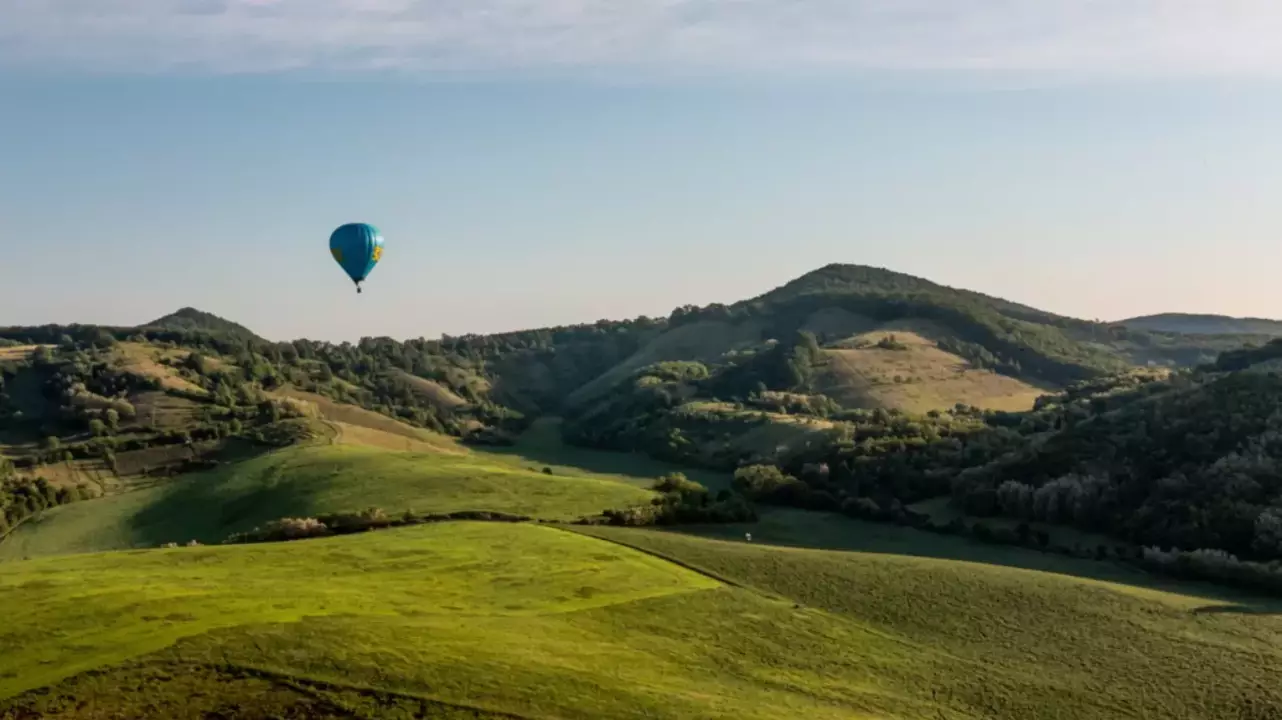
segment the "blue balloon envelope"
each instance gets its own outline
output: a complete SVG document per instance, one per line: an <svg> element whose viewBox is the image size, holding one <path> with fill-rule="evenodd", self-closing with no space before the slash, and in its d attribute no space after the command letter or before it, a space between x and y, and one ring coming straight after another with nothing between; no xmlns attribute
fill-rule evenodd
<svg viewBox="0 0 1282 720"><path fill-rule="evenodd" d="M361 290L360 283L365 280L382 257L384 240L380 231L372 225L364 223L353 223L340 226L331 234L329 244L331 256L356 284L358 294Z"/></svg>

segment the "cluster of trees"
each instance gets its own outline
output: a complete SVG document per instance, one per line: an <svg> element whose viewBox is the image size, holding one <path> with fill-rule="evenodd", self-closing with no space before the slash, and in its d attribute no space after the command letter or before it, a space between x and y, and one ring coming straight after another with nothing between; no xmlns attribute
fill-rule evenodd
<svg viewBox="0 0 1282 720"><path fill-rule="evenodd" d="M232 534L223 541L227 544L274 542L357 533L389 528L438 522L461 520L516 523L533 521L530 517L507 513L486 511L461 511L443 514L419 514L412 511L406 511L399 515L390 515L381 508L369 508L360 512L324 514L316 517L296 518L290 517L272 521L246 532Z"/></svg>
<svg viewBox="0 0 1282 720"><path fill-rule="evenodd" d="M986 466L957 475L951 492L969 513L1038 519L1111 534L1137 544L1167 548L1224 550L1242 558L1264 560L1282 558L1282 549L1274 540L1273 519L1282 498L1282 378L1267 373L1243 372L1203 378L1183 388L1166 386L1163 393L1134 393L1131 400L1111 410L1106 405L1084 420L1068 423L1058 432Z"/></svg>
<svg viewBox="0 0 1282 720"><path fill-rule="evenodd" d="M646 318L483 336L444 337L439 340L396 341L389 338L363 338L357 343L331 343L302 340L278 343L262 340L238 325L195 311L185 311L158 324L135 329L76 325L52 325L24 328L0 328L0 337L13 342L62 345L91 349L108 347L117 341L134 340L202 351L227 358L244 380L269 389L287 383L438 431L463 436L478 423L518 433L528 422L527 415L554 410L564 396L632 354L667 325L666 321ZM412 378L432 380L467 402L461 407L445 408L422 393ZM190 370L197 376L218 380L193 360ZM491 399L491 394L501 397L502 403Z"/></svg>
<svg viewBox="0 0 1282 720"><path fill-rule="evenodd" d="M580 518L574 524L644 526L683 523L730 523L755 521L757 517L752 504L738 492L723 490L714 498L707 488L679 473L671 473L658 479L652 488L660 494L651 504L605 511L599 515ZM361 512L327 514L315 517L283 518L228 537L224 543L275 542L354 533L387 528L436 522L463 520L501 522L532 522L535 518L508 513L488 511L461 511L449 513L423 514L409 510L397 515L390 514L380 508L369 508Z"/></svg>
<svg viewBox="0 0 1282 720"><path fill-rule="evenodd" d="M1039 400L1034 410L1024 413L984 411L964 406L919 416L890 410L840 410L813 394L750 391L748 402L717 400L772 376L806 343L781 344L737 364L721 366L663 363L642 369L598 403L566 420L566 439L580 444L646 453L660 458L736 471L737 490L752 500L884 519L913 517L905 508L926 499L948 496L971 517L1001 517L1027 524L1064 525L1111 536L1127 546L1172 554L1214 549L1232 558L1235 576L1256 577L1282 558L1282 378L1266 371L1225 372L1219 366L1195 372L1137 371L1087 380ZM823 418L833 426L807 444L771 456L771 448L725 453L709 452L726 437L741 436L754 426L781 421L755 409L782 411ZM1036 535L1019 537L981 525L976 537L1036 546ZM1249 351L1256 358L1282 352L1282 343ZM1242 361L1230 358L1226 366L1236 368Z"/></svg>
<svg viewBox="0 0 1282 720"><path fill-rule="evenodd" d="M13 463L6 456L0 455L0 538L28 518L46 509L91 497L91 491L87 486L61 487L52 484L42 477L35 478L17 477Z"/></svg>
<svg viewBox="0 0 1282 720"><path fill-rule="evenodd" d="M811 390L815 368L823 362L823 355L816 336L809 331L793 331L781 341L771 343L767 348L754 353L736 356L713 376L707 378L700 387L701 392L709 396L736 400L763 394L769 391L804 392Z"/></svg>
<svg viewBox="0 0 1282 720"><path fill-rule="evenodd" d="M710 523L728 523L751 522L757 519L755 508L743 494L729 490L722 490L714 497L706 487L689 479L681 472L667 474L658 479L652 489L661 494L649 504L603 511L602 515L582 518L575 524L592 525L641 526Z"/></svg>
<svg viewBox="0 0 1282 720"><path fill-rule="evenodd" d="M100 459L110 470L119 472L116 454L153 447L180 445L194 447L199 443L238 436L276 446L292 428L274 427L282 421L301 416L301 410L291 401L268 397L262 390L263 371L251 368L250 379L238 369L230 373L195 351L174 362L188 378L209 392L201 392L165 387L154 377L132 371L110 352L110 344L96 345L64 338L62 344L44 349L22 363L9 363L0 374L0 428L21 437L44 438L15 457L12 464L30 471L39 466L86 459ZM162 392L197 403L197 413L179 427L157 427L153 413L140 417L131 398ZM183 471L204 466L193 451L170 471ZM24 413L8 391L20 378L24 384Z"/></svg>

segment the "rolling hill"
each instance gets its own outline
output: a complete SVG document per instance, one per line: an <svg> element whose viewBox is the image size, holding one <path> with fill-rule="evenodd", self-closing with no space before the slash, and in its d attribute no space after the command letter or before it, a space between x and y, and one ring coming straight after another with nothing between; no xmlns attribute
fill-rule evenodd
<svg viewBox="0 0 1282 720"><path fill-rule="evenodd" d="M624 321L435 340L273 343L235 323L188 308L133 329L67 325L0 329L0 601L13 622L0 625L0 717L417 717L1266 718L1282 710L1271 676L1282 646L1278 603L1190 580L1282 592L1282 446L1277 445L1282 345L1253 335L1185 334L1089 322L878 268L833 264L749 300ZM453 513L504 520L460 523ZM157 547L194 541L225 547Z"/></svg>
<svg viewBox="0 0 1282 720"><path fill-rule="evenodd" d="M360 444L295 446L146 489L54 508L16 528L0 547L0 560L79 552L155 547L169 542L213 544L281 518L304 518L376 508L397 516L407 511L431 514L484 511L569 521L608 509L647 504L654 494L642 488L645 478L635 478L635 484L585 473L549 475L522 459L478 453L397 452Z"/></svg>
<svg viewBox="0 0 1282 720"><path fill-rule="evenodd" d="M646 531L600 528L583 535L531 524L448 523L337 538L251 546L176 549L41 559L18 564L0 576L0 600L16 621L0 626L0 660L0 717L82 717L84 709L142 717L200 717L209 711L247 715L361 708L364 716L624 718L1101 718L1264 718L1282 702L1271 674L1281 660L1282 626L1271 607L1195 594L957 561L761 546Z"/></svg>
<svg viewBox="0 0 1282 720"><path fill-rule="evenodd" d="M1207 314L1165 313L1156 315L1142 316L1120 321L1117 324L1138 330L1195 335L1254 335L1266 337L1275 337L1282 336L1282 321L1258 318L1237 318L1228 316Z"/></svg>

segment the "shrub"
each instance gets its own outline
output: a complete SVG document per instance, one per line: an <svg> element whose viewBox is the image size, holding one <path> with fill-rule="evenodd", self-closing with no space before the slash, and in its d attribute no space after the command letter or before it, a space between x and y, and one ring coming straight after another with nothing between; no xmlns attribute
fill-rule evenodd
<svg viewBox="0 0 1282 720"><path fill-rule="evenodd" d="M706 487L697 482L689 480L683 473L674 472L660 477L653 486L654 491L666 494L677 494L681 495L696 494L706 495L709 491Z"/></svg>
<svg viewBox="0 0 1282 720"><path fill-rule="evenodd" d="M261 527L257 527L248 532L235 534L228 538L227 543L263 542L292 540L329 535L333 533L326 524L315 518L285 518L278 520L272 521Z"/></svg>

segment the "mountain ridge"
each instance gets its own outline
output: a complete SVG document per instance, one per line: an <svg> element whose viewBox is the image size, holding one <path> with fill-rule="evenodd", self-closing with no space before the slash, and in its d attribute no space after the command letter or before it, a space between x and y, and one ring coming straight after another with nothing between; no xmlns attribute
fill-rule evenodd
<svg viewBox="0 0 1282 720"><path fill-rule="evenodd" d="M1205 335L1236 335L1247 334L1276 337L1282 335L1282 320L1254 317L1239 317L1217 314L1191 313L1176 313L1172 312L1140 316L1117 321L1118 325L1149 331Z"/></svg>

